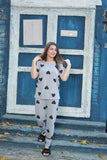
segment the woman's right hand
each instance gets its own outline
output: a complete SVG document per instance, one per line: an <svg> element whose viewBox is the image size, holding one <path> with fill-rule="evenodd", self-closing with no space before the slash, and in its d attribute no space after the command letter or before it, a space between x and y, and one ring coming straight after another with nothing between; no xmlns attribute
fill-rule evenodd
<svg viewBox="0 0 107 160"><path fill-rule="evenodd" d="M36 61L42 60L41 56L39 55L37 56L33 59L33 62L38 62Z"/></svg>

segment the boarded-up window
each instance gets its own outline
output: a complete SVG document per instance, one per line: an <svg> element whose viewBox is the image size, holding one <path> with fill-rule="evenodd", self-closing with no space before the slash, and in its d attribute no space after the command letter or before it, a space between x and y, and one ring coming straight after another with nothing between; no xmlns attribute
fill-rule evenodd
<svg viewBox="0 0 107 160"><path fill-rule="evenodd" d="M42 24L42 20L23 20L23 35L24 33L23 38L23 44L26 45L42 45L43 43L43 31Z"/></svg>

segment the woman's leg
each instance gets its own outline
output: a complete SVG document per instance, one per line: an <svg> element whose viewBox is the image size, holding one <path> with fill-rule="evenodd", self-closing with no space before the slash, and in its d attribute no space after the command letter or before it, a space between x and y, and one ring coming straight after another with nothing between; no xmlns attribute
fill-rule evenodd
<svg viewBox="0 0 107 160"><path fill-rule="evenodd" d="M36 101L35 114L35 118L36 116L38 126L41 128L41 132L42 134L46 132L46 112L47 108L45 100L39 99L37 99Z"/></svg>
<svg viewBox="0 0 107 160"><path fill-rule="evenodd" d="M49 147L51 144L52 139L54 132L54 124L56 120L57 113L59 100L47 100L47 106L48 106L46 111L47 113L45 114L47 114L46 129L47 129L46 132L45 147Z"/></svg>

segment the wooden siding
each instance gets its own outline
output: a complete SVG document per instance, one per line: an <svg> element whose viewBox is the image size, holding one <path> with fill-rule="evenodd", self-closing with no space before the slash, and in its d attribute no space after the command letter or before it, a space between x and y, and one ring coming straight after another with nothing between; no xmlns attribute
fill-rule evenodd
<svg viewBox="0 0 107 160"><path fill-rule="evenodd" d="M9 17L10 11L10 1L8 0L0 0L0 117L4 114L6 113L6 107L7 93L7 89L8 73L8 67L9 51L9 26L10 20L9 22L10 15Z"/></svg>

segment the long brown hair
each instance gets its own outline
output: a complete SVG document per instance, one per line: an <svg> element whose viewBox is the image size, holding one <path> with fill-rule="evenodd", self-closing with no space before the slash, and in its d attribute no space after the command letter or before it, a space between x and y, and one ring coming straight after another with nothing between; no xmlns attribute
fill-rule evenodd
<svg viewBox="0 0 107 160"><path fill-rule="evenodd" d="M59 52L59 50L57 46L56 43L52 42L48 42L44 49L43 53L41 55L42 60L45 60L46 62L47 58L47 52L51 45L52 45L56 46L57 53L55 57L54 56L54 61L55 59L57 69L61 68L59 67L61 63L62 65L63 63L64 68L65 66L64 59L62 58Z"/></svg>

